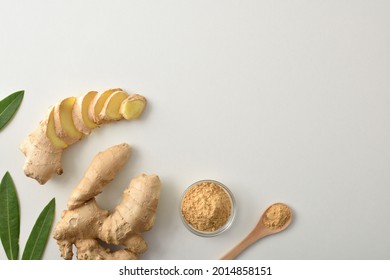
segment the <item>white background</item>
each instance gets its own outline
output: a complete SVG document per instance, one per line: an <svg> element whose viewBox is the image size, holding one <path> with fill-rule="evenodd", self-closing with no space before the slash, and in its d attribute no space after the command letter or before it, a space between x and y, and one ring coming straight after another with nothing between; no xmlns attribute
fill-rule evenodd
<svg viewBox="0 0 390 280"><path fill-rule="evenodd" d="M65 207L68 195L81 178L94 154L113 145L126 142L133 146L133 154L124 169L97 200L103 208L114 209L131 178L142 172L159 174L163 184L155 227L145 235L150 247L141 259L216 259L225 253L251 230L266 207L277 201L285 202L294 209L294 221L288 230L260 241L240 255L239 259L390 259L390 171L390 51L390 1L242 1L57 1L0 1L0 98L20 89L25 89L25 97L19 111L10 124L0 132L0 174L10 171L16 184L21 206L21 254L30 231L39 213L52 197L56 198L56 223ZM33 180L24 176L22 169L24 157L18 149L21 142L38 124L49 106L68 96L77 96L91 90L102 91L114 87L121 87L129 92L137 92L147 97L148 107L141 119L133 122L121 122L104 126L82 141L68 148L63 157L64 174L41 186ZM238 214L231 228L218 237L204 238L193 235L181 223L178 208L180 197L185 188L195 181L206 178L219 180L233 190L238 206ZM51 237L43 259L60 259L55 241ZM6 256L1 247L0 260Z"/></svg>

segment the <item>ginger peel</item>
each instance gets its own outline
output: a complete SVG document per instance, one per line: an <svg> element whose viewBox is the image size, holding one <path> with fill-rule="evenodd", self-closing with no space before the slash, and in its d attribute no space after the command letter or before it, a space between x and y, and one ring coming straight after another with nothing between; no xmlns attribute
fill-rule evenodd
<svg viewBox="0 0 390 280"><path fill-rule="evenodd" d="M126 161L130 153L130 147L126 144L122 144L110 148L98 154L93 160L84 177L72 193L68 202L68 210L63 211L61 220L57 224L52 235L56 239L63 259L73 259L73 245L77 250L77 259L138 259L138 255L146 251L148 247L146 241L142 238L142 233L151 229L154 224L159 197L161 184L157 175L148 175L142 174L131 180L129 187L123 193L122 200L112 213L99 207L94 196L100 193L106 184L114 178ZM122 246L122 250L112 251L104 247L100 241L110 244Z"/></svg>
<svg viewBox="0 0 390 280"><path fill-rule="evenodd" d="M107 123L124 119L129 120L138 118L143 111L146 105L146 99L142 96L134 94L130 95L120 89L116 88L100 93L94 92L90 92L78 97L69 97L62 100L50 108L46 116L35 130L27 136L21 145L20 149L26 157L23 170L26 176L30 177L36 180L41 184L45 184L52 176L63 174L63 168L61 163L62 153L67 147L81 140L95 128L99 127L103 123ZM134 95L138 101L134 103Z"/></svg>

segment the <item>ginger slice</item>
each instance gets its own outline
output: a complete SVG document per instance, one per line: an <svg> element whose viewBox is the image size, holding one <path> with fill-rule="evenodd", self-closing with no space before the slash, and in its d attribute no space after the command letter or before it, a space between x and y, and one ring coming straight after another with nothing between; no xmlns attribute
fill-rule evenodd
<svg viewBox="0 0 390 280"><path fill-rule="evenodd" d="M83 137L83 133L77 130L73 121L73 108L76 101L76 97L68 97L59 102L54 108L54 119L55 129L58 136L65 142L70 145L78 141Z"/></svg>
<svg viewBox="0 0 390 280"><path fill-rule="evenodd" d="M61 149L65 149L68 145L67 143L60 139L62 138L58 137L56 132L54 120L54 107L52 107L48 116L47 122L46 133L47 138L48 138L55 148Z"/></svg>
<svg viewBox="0 0 390 280"><path fill-rule="evenodd" d="M110 89L96 95L92 101L90 105L89 114L89 118L93 120L96 124L100 124L102 123L99 117L99 115L103 108L107 99L109 98L111 94L117 91L122 91L122 89L118 88L113 88L115 89Z"/></svg>
<svg viewBox="0 0 390 280"><path fill-rule="evenodd" d="M73 108L73 119L76 129L87 135L90 134L93 129L97 127L97 125L89 116L89 110L91 103L96 95L99 94L95 91L91 91L77 98Z"/></svg>
<svg viewBox="0 0 390 280"><path fill-rule="evenodd" d="M147 103L146 98L140 95L136 94L130 94L122 103L120 107L120 114L127 120L137 119L143 112L145 108Z"/></svg>
<svg viewBox="0 0 390 280"><path fill-rule="evenodd" d="M99 115L99 120L104 123L112 121L117 121L121 119L123 119L123 117L120 113L120 108L122 103L128 96L127 92L121 91L114 91L109 97L106 101Z"/></svg>

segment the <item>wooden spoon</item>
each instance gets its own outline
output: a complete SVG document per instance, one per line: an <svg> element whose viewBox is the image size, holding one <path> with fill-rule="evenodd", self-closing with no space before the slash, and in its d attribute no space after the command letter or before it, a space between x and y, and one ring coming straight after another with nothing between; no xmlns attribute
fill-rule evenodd
<svg viewBox="0 0 390 280"><path fill-rule="evenodd" d="M275 203L270 206L265 210L257 224L253 230L237 245L233 248L226 254L219 259L224 260L231 260L238 256L238 255L248 247L257 241L262 238L282 231L287 228L290 224L292 220L292 212L290 208L286 204L280 203ZM277 204L286 206L290 210L290 214L289 218L282 227L273 229L265 225L263 221L267 212L272 206Z"/></svg>

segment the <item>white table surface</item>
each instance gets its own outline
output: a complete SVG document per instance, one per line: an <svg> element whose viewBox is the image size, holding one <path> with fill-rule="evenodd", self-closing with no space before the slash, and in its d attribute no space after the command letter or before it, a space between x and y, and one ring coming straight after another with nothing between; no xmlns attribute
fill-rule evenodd
<svg viewBox="0 0 390 280"><path fill-rule="evenodd" d="M292 206L294 213L293 225L283 233L264 239L240 255L238 259L390 259L390 77L390 1L143 1L55 1L0 1L0 98L20 89L25 89L25 97L19 111L10 124L0 132L0 173L10 172L16 184L21 206L21 253L36 217L52 197L56 198L56 223L65 207L68 195L81 178L94 154L113 145L127 141L133 148L133 154L124 169L97 199L103 208L113 209L131 178L143 172L159 174L163 184L156 223L153 229L144 235L150 247L141 259L217 259L244 237L256 223L262 211L271 204L280 200ZM64 174L41 186L33 180L24 176L22 169L24 158L18 148L24 137L36 127L49 106L68 96L77 96L91 90L102 91L114 87L121 87L129 92L138 92L148 98L148 107L141 119L133 122L122 122L102 127L80 142L68 148L63 157ZM218 237L204 238L193 235L182 224L178 211L179 197L189 184L204 178L219 180L228 186L234 194L238 205L238 214L231 228ZM43 259L61 259L55 241L50 237ZM0 260L6 257L0 247Z"/></svg>

